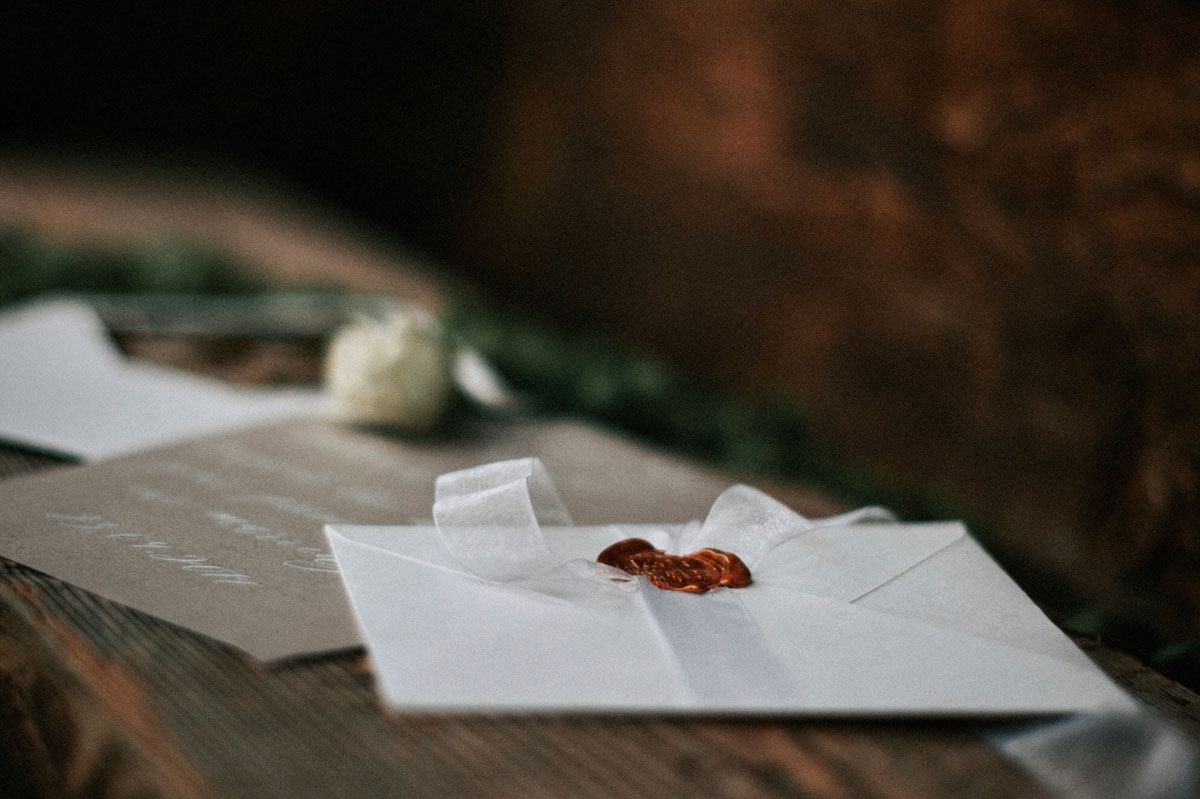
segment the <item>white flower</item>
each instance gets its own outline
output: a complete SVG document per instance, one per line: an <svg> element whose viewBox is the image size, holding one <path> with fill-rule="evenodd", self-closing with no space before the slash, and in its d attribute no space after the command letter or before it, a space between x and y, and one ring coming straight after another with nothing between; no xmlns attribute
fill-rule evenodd
<svg viewBox="0 0 1200 799"><path fill-rule="evenodd" d="M427 432L436 427L449 404L452 393L451 358L436 321L428 313L411 310L393 312L381 321L360 318L337 332L330 343L325 361L325 382L339 417L355 422L383 425L413 432Z"/></svg>

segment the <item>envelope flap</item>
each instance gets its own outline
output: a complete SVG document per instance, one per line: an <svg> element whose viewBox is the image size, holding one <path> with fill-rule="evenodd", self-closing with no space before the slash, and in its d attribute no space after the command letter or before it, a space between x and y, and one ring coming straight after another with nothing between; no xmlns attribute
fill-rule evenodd
<svg viewBox="0 0 1200 799"><path fill-rule="evenodd" d="M901 575L855 601L857 605L951 630L983 637L1076 664L1088 664L1090 659L1059 630L969 534Z"/></svg>
<svg viewBox="0 0 1200 799"><path fill-rule="evenodd" d="M962 538L966 529L958 522L923 524L860 524L815 528L783 541L762 558L754 575L755 580L827 598L852 602L909 570Z"/></svg>
<svg viewBox="0 0 1200 799"><path fill-rule="evenodd" d="M1071 663L987 638L954 631L895 616L851 603L841 602L771 586L761 586L761 590L738 595L766 639L777 651L789 653L783 660L795 678L797 688L810 708L824 707L863 712L903 708L948 711L969 708L977 712L1065 712L1083 710L1129 710L1133 703L1097 668L1089 662Z"/></svg>

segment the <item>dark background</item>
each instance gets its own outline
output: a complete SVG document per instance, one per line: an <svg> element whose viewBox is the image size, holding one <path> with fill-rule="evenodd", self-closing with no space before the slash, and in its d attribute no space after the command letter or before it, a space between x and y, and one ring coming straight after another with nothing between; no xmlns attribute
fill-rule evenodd
<svg viewBox="0 0 1200 799"><path fill-rule="evenodd" d="M329 0L253 0L243 3L182 2L101 4L56 0L46 3L16 2L0 13L0 143L113 157L153 158L189 165L224 163L273 175L386 226L417 247L448 256L463 222L463 206L479 171L482 135L496 81L504 38L503 14L496 3L333 2Z"/></svg>

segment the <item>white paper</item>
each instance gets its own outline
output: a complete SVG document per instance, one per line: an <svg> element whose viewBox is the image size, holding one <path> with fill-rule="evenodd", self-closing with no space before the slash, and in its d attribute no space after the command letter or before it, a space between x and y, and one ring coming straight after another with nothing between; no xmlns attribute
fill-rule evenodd
<svg viewBox="0 0 1200 799"><path fill-rule="evenodd" d="M747 540L779 539L753 559L751 585L694 595L659 590L637 577L637 590L561 590L600 583L570 579L570 564L590 562L607 544L635 535L674 552L679 543L728 538L730 521L718 501L705 524L542 527L549 570L500 582L470 571L435 527L326 527L386 702L396 708L447 711L557 711L712 713L844 716L1014 714L1133 710L1134 704L1032 604L959 524L851 523L874 512L821 524L761 502ZM758 502L737 487L733 504Z"/></svg>
<svg viewBox="0 0 1200 799"><path fill-rule="evenodd" d="M98 316L88 305L79 302L55 301L25 306L0 315L0 439L93 462L193 438L264 423L320 414L325 400L317 391L240 388L173 369L125 359L109 339Z"/></svg>
<svg viewBox="0 0 1200 799"><path fill-rule="evenodd" d="M1177 799L1197 796L1200 785L1200 763L1194 744L1185 733L1154 713L1077 715L1034 724L1027 723L985 732L983 737L1026 771L1034 775L1057 796L1073 799Z"/></svg>

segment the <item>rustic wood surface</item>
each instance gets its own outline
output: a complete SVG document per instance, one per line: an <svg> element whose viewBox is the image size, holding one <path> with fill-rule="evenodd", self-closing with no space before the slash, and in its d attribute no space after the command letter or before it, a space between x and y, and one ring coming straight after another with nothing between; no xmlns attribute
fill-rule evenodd
<svg viewBox="0 0 1200 799"><path fill-rule="evenodd" d="M0 559L0 795L7 797L225 797L508 796L921 797L1038 797L1049 793L978 738L978 725L944 721L898 722L784 721L605 717L394 714L377 704L369 658L361 648L267 666L219 643L11 562ZM1200 742L1200 698L1122 653L1082 641L1090 655L1120 682ZM51 468L77 468L43 455L2 447L0 478Z"/></svg>

